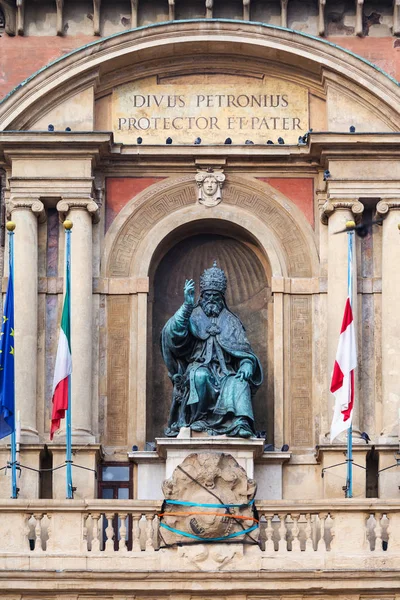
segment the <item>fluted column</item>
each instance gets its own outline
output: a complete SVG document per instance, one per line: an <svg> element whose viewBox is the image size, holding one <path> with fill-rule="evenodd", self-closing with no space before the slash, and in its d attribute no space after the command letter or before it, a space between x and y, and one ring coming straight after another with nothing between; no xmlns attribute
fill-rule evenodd
<svg viewBox="0 0 400 600"><path fill-rule="evenodd" d="M358 220L363 212L363 205L356 199L346 199L344 200L328 200L323 206L321 219L323 223L328 225L328 290L327 309L328 349L327 382L329 391L330 377L334 365L346 300L348 293L348 242L346 233L335 235L339 231L344 229L348 220ZM330 428L333 412L333 396L328 392L329 396L327 422ZM356 430L358 425L358 406L354 406L353 421ZM354 271L354 283L356 286L356 258L354 253L353 267ZM354 299L353 304L353 311L356 316L356 303Z"/></svg>
<svg viewBox="0 0 400 600"><path fill-rule="evenodd" d="M15 379L16 409L20 411L21 421L21 440L24 444L37 442L38 436L36 418L38 331L38 219L45 220L44 204L38 199L13 198L7 205L7 210L16 225L14 248L14 274L15 338Z"/></svg>
<svg viewBox="0 0 400 600"><path fill-rule="evenodd" d="M398 227L400 220L400 198L380 201L377 205L377 216L384 217L382 237L382 424L381 443L394 442L398 443L399 431L400 387L400 323L399 316L400 282L399 272L400 258L400 233Z"/></svg>
<svg viewBox="0 0 400 600"><path fill-rule="evenodd" d="M94 441L92 434L92 378L93 368L92 351L93 335L92 280L92 220L98 216L98 207L93 199L85 199L62 200L56 205L62 219L68 218L72 221L73 227L71 237L71 333L72 371L72 433L74 442L85 441Z"/></svg>

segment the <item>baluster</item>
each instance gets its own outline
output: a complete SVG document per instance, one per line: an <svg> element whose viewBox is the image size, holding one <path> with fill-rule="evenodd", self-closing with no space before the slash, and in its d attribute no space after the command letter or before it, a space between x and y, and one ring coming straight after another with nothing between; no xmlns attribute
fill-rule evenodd
<svg viewBox="0 0 400 600"><path fill-rule="evenodd" d="M206 18L213 18L213 0L206 0Z"/></svg>
<svg viewBox="0 0 400 600"><path fill-rule="evenodd" d="M136 28L138 25L138 0L131 0L131 28Z"/></svg>
<svg viewBox="0 0 400 600"><path fill-rule="evenodd" d="M160 523L160 519L157 514L154 516L153 523L153 543L155 543L155 548L159 550L159 535Z"/></svg>
<svg viewBox="0 0 400 600"><path fill-rule="evenodd" d="M42 533L41 527L41 523L43 516L43 514L38 513L34 513L33 516L36 522L35 525L35 545L34 552L41 552L43 551L42 546L41 532Z"/></svg>
<svg viewBox="0 0 400 600"><path fill-rule="evenodd" d="M153 536L153 521L154 515L150 514L146 514L147 525L146 536L146 540L145 547L146 551L154 551Z"/></svg>
<svg viewBox="0 0 400 600"><path fill-rule="evenodd" d="M18 0L16 1L17 11L17 31L18 35L24 35L25 10L25 0Z"/></svg>
<svg viewBox="0 0 400 600"><path fill-rule="evenodd" d="M53 522L52 515L46 514L47 519L48 523L47 528L47 534L46 551L49 552L53 551Z"/></svg>
<svg viewBox="0 0 400 600"><path fill-rule="evenodd" d="M101 0L93 0L93 31L94 35L99 36L100 34L100 20L101 4Z"/></svg>
<svg viewBox="0 0 400 600"><path fill-rule="evenodd" d="M81 551L84 552L88 551L89 547L88 530L88 521L90 517L88 514L83 514L82 517L82 536L81 547Z"/></svg>
<svg viewBox="0 0 400 600"><path fill-rule="evenodd" d="M139 552L141 551L140 540L140 525L141 515L133 515L132 518L132 551L135 552Z"/></svg>
<svg viewBox="0 0 400 600"><path fill-rule="evenodd" d="M243 0L243 20L250 20L250 0Z"/></svg>
<svg viewBox="0 0 400 600"><path fill-rule="evenodd" d="M281 26L283 27L287 27L288 25L287 12L288 0L281 0Z"/></svg>
<svg viewBox="0 0 400 600"><path fill-rule="evenodd" d="M126 525L127 513L122 513L118 515L120 519L119 538L120 536L119 545L119 551L125 554L128 550L126 541L127 533Z"/></svg>
<svg viewBox="0 0 400 600"><path fill-rule="evenodd" d="M390 520L388 514L385 515L387 522L385 536L386 546L386 550L382 547L382 551L388 551L389 549L390 529Z"/></svg>
<svg viewBox="0 0 400 600"><path fill-rule="evenodd" d="M318 4L319 4L318 25L318 35L320 36L324 36L325 34L325 12L326 0L319 0Z"/></svg>
<svg viewBox="0 0 400 600"><path fill-rule="evenodd" d="M105 551L110 552L114 550L114 528L112 522L114 517L114 513L107 513L106 512L105 517L107 520L107 527L105 530L106 536Z"/></svg>
<svg viewBox="0 0 400 600"><path fill-rule="evenodd" d="M392 32L394 36L396 36L400 34L400 0L394 0L393 9L393 27Z"/></svg>
<svg viewBox="0 0 400 600"><path fill-rule="evenodd" d="M375 513L374 517L376 525L375 526L375 552L382 552L382 529L381 525L382 513Z"/></svg>
<svg viewBox="0 0 400 600"><path fill-rule="evenodd" d="M275 549L273 538L274 530L272 526L272 520L274 515L272 514L266 514L268 515L264 515L267 523L267 526L265 530L266 539L265 544L265 551L268 552L272 553L276 550Z"/></svg>
<svg viewBox="0 0 400 600"><path fill-rule="evenodd" d="M92 522L92 536L91 551L94 552L100 552L99 524L100 514L98 513L93 513L91 514Z"/></svg>
<svg viewBox="0 0 400 600"><path fill-rule="evenodd" d="M279 513L280 524L279 527L279 537L280 535L279 543L278 548L279 546L279 552L286 552L287 550L287 543L286 536L287 532L285 518L286 520L286 514L284 513Z"/></svg>
<svg viewBox="0 0 400 600"><path fill-rule="evenodd" d="M311 513L307 513L305 516L306 519L305 532L306 539L305 544L305 551L313 551L312 529Z"/></svg>
<svg viewBox="0 0 400 600"><path fill-rule="evenodd" d="M326 543L325 536L326 532L325 525L325 521L327 517L327 513L320 513L319 517L320 523L320 538L317 543L317 550L320 552L325 552L327 548Z"/></svg>
<svg viewBox="0 0 400 600"><path fill-rule="evenodd" d="M300 514L291 514L292 522L293 520L292 539L292 551L295 552L300 552L301 549L300 545L299 534L300 532L299 528L298 523L300 516Z"/></svg>
<svg viewBox="0 0 400 600"><path fill-rule="evenodd" d="M331 526L329 530L330 538L329 546L329 550L332 550L332 548L334 544L335 533L334 524L334 516L330 513L329 512L326 518L328 519L329 516L331 522ZM328 550L328 545L326 542L326 550Z"/></svg>
<svg viewBox="0 0 400 600"><path fill-rule="evenodd" d="M169 20L175 20L175 0L168 0L169 8Z"/></svg>
<svg viewBox="0 0 400 600"><path fill-rule="evenodd" d="M56 0L56 27L57 35L61 36L64 34L63 25L63 18L64 0Z"/></svg>
<svg viewBox="0 0 400 600"><path fill-rule="evenodd" d="M356 35L361 36L363 35L363 12L364 0L356 0L356 26L355 31Z"/></svg>
<svg viewBox="0 0 400 600"><path fill-rule="evenodd" d="M32 538L30 536L32 531L32 527L31 520L33 516L32 514L28 514L26 517L25 522L25 531L27 542L27 546L29 551L30 551L32 550L31 546L31 542Z"/></svg>

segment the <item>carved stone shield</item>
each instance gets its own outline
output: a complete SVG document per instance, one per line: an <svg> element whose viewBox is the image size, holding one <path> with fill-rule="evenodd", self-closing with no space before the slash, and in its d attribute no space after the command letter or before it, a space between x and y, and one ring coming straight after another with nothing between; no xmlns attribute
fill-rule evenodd
<svg viewBox="0 0 400 600"><path fill-rule="evenodd" d="M256 483L247 477L246 473L231 455L217 452L203 452L189 455L175 470L171 478L162 483L165 499L160 525L161 545L167 545L185 542L242 541L247 539L256 543L258 535L253 503L256 490ZM244 533L249 529L253 529L248 534Z"/></svg>

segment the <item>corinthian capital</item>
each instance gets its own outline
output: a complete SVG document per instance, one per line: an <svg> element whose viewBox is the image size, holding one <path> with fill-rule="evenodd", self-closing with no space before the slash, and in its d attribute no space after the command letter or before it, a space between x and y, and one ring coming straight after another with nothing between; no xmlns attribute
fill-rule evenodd
<svg viewBox="0 0 400 600"><path fill-rule="evenodd" d="M364 209L364 205L357 199L328 199L325 203L322 208L321 217L321 222L326 225L328 224L329 218L335 210L342 209L346 209L351 211L353 215L356 222L360 222Z"/></svg>
<svg viewBox="0 0 400 600"><path fill-rule="evenodd" d="M391 198L389 199L385 199L378 202L376 206L376 216L379 218L385 218L388 214L389 210L400 210L400 198Z"/></svg>
<svg viewBox="0 0 400 600"><path fill-rule="evenodd" d="M43 202L42 202L37 198L29 198L11 197L11 199L6 202L6 210L7 218L12 218L13 211L24 209L29 210L38 218L39 222L44 222L46 219L46 214Z"/></svg>
<svg viewBox="0 0 400 600"><path fill-rule="evenodd" d="M60 217L63 221L71 210L86 210L92 217L94 223L97 223L99 220L99 208L96 202L91 198L79 198L77 199L63 199L57 203L57 209L60 214Z"/></svg>

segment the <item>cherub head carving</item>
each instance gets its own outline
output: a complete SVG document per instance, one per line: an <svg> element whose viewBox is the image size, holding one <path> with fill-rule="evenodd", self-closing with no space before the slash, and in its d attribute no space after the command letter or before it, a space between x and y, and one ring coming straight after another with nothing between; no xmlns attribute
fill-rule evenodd
<svg viewBox="0 0 400 600"><path fill-rule="evenodd" d="M207 169L207 171L198 171L195 178L198 188L198 201L208 207L216 206L221 201L222 197L221 189L225 180L225 176L222 171L215 171L212 169Z"/></svg>

